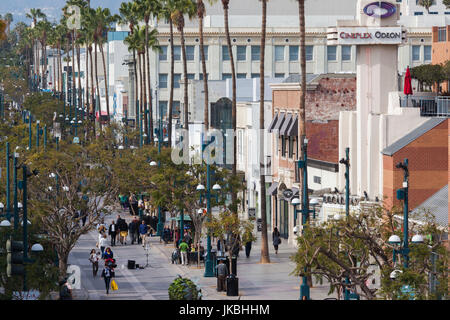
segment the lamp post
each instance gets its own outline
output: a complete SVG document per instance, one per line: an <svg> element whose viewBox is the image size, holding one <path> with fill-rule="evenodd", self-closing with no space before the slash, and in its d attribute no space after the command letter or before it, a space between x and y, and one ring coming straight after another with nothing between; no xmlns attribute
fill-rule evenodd
<svg viewBox="0 0 450 320"><path fill-rule="evenodd" d="M10 157L10 149L9 142L6 142L6 217L9 222L10 220L10 214L11 210L10 199L10 161L9 163Z"/></svg>
<svg viewBox="0 0 450 320"><path fill-rule="evenodd" d="M29 142L28 147L30 151L32 147L32 129L31 124L32 120L31 117L31 113L29 112L28 118L29 124Z"/></svg>
<svg viewBox="0 0 450 320"><path fill-rule="evenodd" d="M13 196L14 216L14 230L18 230L18 210L17 189L17 159L19 156L19 154L15 152L14 154L13 161Z"/></svg>
<svg viewBox="0 0 450 320"><path fill-rule="evenodd" d="M303 139L303 160L298 160L298 168L302 169L303 192L302 207L301 211L302 213L302 224L303 228L302 232L303 234L309 217L309 213L313 212L309 208L308 193L307 170L307 148L308 140L306 137L302 137ZM302 278L302 283L300 287L300 300L310 300L310 290L309 286L307 282L308 280L306 274ZM305 266L304 272L307 271Z"/></svg>
<svg viewBox="0 0 450 320"><path fill-rule="evenodd" d="M401 162L396 165L396 168L400 168L404 171L404 175L403 188L397 190L397 199L404 201L403 209L404 213L403 222L403 240L402 247L398 250L394 249L394 260L396 253L403 255L403 262L404 268L408 268L409 258L408 232L408 182L409 176L408 163L408 159L404 159L404 161L402 164ZM397 240L395 237L399 236L392 236L389 239L389 243L397 244L398 241L394 241L393 237Z"/></svg>
<svg viewBox="0 0 450 320"><path fill-rule="evenodd" d="M39 129L40 131L39 126L40 122L38 119L36 122L36 147L38 151L39 149Z"/></svg>

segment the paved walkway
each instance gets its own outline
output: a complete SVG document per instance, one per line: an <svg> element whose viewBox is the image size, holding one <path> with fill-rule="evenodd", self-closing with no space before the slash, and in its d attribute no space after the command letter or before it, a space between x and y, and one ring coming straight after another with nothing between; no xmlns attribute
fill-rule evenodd
<svg viewBox="0 0 450 320"><path fill-rule="evenodd" d="M86 235L82 236L69 257L69 263L80 266L82 276L82 290L76 290L74 299L105 300L168 300L168 288L171 282L179 275L190 278L201 287L204 300L295 300L299 299L299 289L301 278L290 275L296 265L290 261L290 257L296 249L287 244L280 245L277 256L273 250L273 246L269 245L271 264L259 264L261 245L261 232L257 233L257 241L253 243L250 258L245 258L245 250L242 250L238 259L237 271L239 280L239 297L228 297L225 293L216 291L216 278L205 278L203 263L200 268L195 265L185 266L172 264L170 257L174 247L171 243L166 245L155 236L150 239L150 244L149 266L144 269L127 269L127 260L134 260L141 266L145 266L147 258L143 246L135 244L119 245L112 247L117 264L115 279L119 287L118 291L111 291L107 296L104 281L100 276L103 266L100 262L99 273L95 279L92 274L91 264L88 260L90 250L95 247L97 239L97 232L93 231ZM316 284L311 290L311 299L320 300L328 297L328 286ZM119 214L130 223L131 217L127 213L120 211ZM118 216L114 214L104 220L108 224Z"/></svg>

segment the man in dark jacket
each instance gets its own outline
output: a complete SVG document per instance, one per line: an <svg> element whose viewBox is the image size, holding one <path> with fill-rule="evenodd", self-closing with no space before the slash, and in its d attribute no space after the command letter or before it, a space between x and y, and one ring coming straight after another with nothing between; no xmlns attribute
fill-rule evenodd
<svg viewBox="0 0 450 320"><path fill-rule="evenodd" d="M113 220L110 226L109 225L108 235L110 235L111 239L111 246L115 246L116 242L116 236L118 232L118 227Z"/></svg>
<svg viewBox="0 0 450 320"><path fill-rule="evenodd" d="M129 225L129 229L131 240L131 244L133 244L138 240L139 234L139 226L138 221L136 217L134 217L132 221L131 221Z"/></svg>
<svg viewBox="0 0 450 320"><path fill-rule="evenodd" d="M145 243L148 231L148 227L145 222L146 221L142 221L141 225L139 227L139 232L143 247L145 246Z"/></svg>

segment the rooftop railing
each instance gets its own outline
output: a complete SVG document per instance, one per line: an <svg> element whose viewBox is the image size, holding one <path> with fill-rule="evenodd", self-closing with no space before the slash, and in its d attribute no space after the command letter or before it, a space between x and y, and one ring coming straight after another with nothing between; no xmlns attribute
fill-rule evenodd
<svg viewBox="0 0 450 320"><path fill-rule="evenodd" d="M405 97L400 98L400 107L407 107L420 108L420 115L424 117L450 117L450 97L446 96L433 97L413 96Z"/></svg>

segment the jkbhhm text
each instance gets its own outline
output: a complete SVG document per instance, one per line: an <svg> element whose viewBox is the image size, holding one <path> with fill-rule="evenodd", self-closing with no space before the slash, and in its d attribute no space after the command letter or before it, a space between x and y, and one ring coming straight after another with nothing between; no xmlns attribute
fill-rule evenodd
<svg viewBox="0 0 450 320"><path fill-rule="evenodd" d="M225 305L221 308L208 307L204 306L203 307L197 306L191 306L190 307L188 303L186 306L180 307L179 314L182 315L201 315L205 316L209 318L212 315L219 315L223 317L230 315L270 315L270 310L269 305Z"/></svg>

